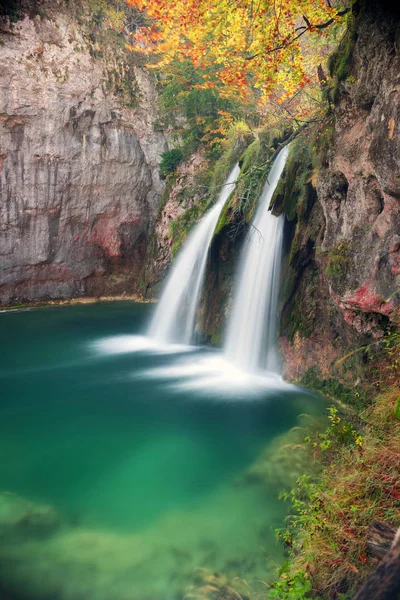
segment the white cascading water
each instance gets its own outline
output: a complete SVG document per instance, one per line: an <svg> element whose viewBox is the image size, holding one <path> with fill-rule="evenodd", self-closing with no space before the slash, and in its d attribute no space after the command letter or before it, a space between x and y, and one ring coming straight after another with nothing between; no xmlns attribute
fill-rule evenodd
<svg viewBox="0 0 400 600"><path fill-rule="evenodd" d="M270 201L278 183L287 160L288 145L280 151L274 162L263 190L258 207L249 232L246 238L233 299L233 304L228 324L224 354L232 363L242 370L255 373L261 370L266 370L273 373L279 373L279 362L276 345L278 290L282 249L283 227L284 217L276 217L268 210Z"/></svg>
<svg viewBox="0 0 400 600"><path fill-rule="evenodd" d="M264 187L250 233L242 252L241 266L229 324L224 352L208 352L203 349L187 354L188 346L192 340L196 312L207 259L208 250L216 224L224 204L232 191L239 173L238 166L231 172L216 204L193 229L185 243L173 268L154 316L147 336L127 335L101 340L95 344L97 351L108 354L142 351L176 353L180 355L174 363L143 371L142 376L169 381L173 390L185 392L189 390L214 397L235 396L264 398L266 393L275 393L277 389L286 390L291 388L280 375L279 362L275 348L276 344L277 300L282 241L283 219L274 217L268 210L270 200L278 182L287 157L288 149L284 148L278 156L270 172L268 182Z"/></svg>
<svg viewBox="0 0 400 600"><path fill-rule="evenodd" d="M189 234L173 266L149 327L148 336L160 343L173 343L188 344L192 342L196 313L205 272L208 252L215 228L224 205L234 188L236 180L240 172L240 168L237 164L230 173L223 187L215 204L196 225Z"/></svg>

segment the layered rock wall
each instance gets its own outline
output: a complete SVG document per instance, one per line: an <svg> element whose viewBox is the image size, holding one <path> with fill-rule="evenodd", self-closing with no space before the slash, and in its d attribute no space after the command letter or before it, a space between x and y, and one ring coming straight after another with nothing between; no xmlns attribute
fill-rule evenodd
<svg viewBox="0 0 400 600"><path fill-rule="evenodd" d="M167 148L163 133L152 129L158 107L153 79L139 67L135 68L137 102L134 108L126 106L109 88L103 59L95 57L82 30L73 17L51 2L45 17L26 18L11 27L3 22L0 33L0 271L0 303L112 293L136 292L142 283L148 241L154 230L158 204L163 188L157 171L161 153Z"/></svg>

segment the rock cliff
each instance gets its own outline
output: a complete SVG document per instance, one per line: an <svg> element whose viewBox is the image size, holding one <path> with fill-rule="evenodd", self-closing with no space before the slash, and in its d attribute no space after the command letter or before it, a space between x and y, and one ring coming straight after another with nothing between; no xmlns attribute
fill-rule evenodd
<svg viewBox="0 0 400 600"><path fill-rule="evenodd" d="M288 378L300 376L310 367L317 368L328 378L336 358L343 356L346 347L365 346L382 337L385 329L400 322L400 145L399 141L400 75L399 19L392 11L380 3L365 1L356 17L354 29L332 62L333 71L341 61L341 73L336 73L333 112L325 128L325 151L320 158L320 168L314 170L312 182L316 189L316 200L306 216L297 226L291 260L297 274L296 284L284 311L282 344L286 360ZM349 377L356 379L350 369Z"/></svg>
<svg viewBox="0 0 400 600"><path fill-rule="evenodd" d="M124 69L124 55L114 57L111 67L93 49L93 45L83 29L61 3L54 1L45 6L46 12L33 18L26 17L12 25L3 21L0 33L0 303L137 291L142 283L147 245L154 230L158 204L163 188L158 173L160 155L167 147L163 133L152 128L158 110L154 80L139 66L134 67L135 106L128 106L108 83L113 70Z"/></svg>

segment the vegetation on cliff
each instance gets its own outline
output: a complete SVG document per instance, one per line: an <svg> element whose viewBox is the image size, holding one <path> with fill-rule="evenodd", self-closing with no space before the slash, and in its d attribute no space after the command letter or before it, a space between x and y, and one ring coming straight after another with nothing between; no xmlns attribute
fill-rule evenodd
<svg viewBox="0 0 400 600"><path fill-rule="evenodd" d="M286 527L277 533L288 549L289 559L281 571L280 578L273 586L269 598L289 599L314 598L352 598L361 583L377 566L378 560L367 552L368 530L374 521L385 522L397 527L400 514L400 421L397 412L400 391L398 383L400 379L400 334L392 334L387 336L379 354L374 356L370 364L371 374L370 383L365 385L363 390L370 403L358 403L358 411L348 408L348 397L344 394L342 409L332 406L329 412L330 426L323 433L307 435L305 439L310 455L322 466L322 472L318 477L305 475L298 480L295 488L282 496L292 504ZM342 400L336 388L336 400Z"/></svg>

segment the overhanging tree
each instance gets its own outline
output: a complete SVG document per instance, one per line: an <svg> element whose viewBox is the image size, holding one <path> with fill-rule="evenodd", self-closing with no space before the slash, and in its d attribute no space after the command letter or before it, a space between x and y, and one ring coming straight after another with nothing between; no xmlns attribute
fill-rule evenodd
<svg viewBox="0 0 400 600"><path fill-rule="evenodd" d="M270 96L272 91L278 89L281 99L291 96L295 91L309 83L313 76L317 77L316 68L311 71L309 67L311 55L309 48L304 42L305 34L312 34L317 37L325 37L327 31L342 23L351 6L335 5L328 0L176 0L127 0L128 4L144 12L151 19L151 24L132 33L132 49L157 56L153 64L162 67L177 58L183 60L190 59L197 68L204 73L200 87L207 88L218 87L220 95L247 97L250 89L258 89L261 102Z"/></svg>

